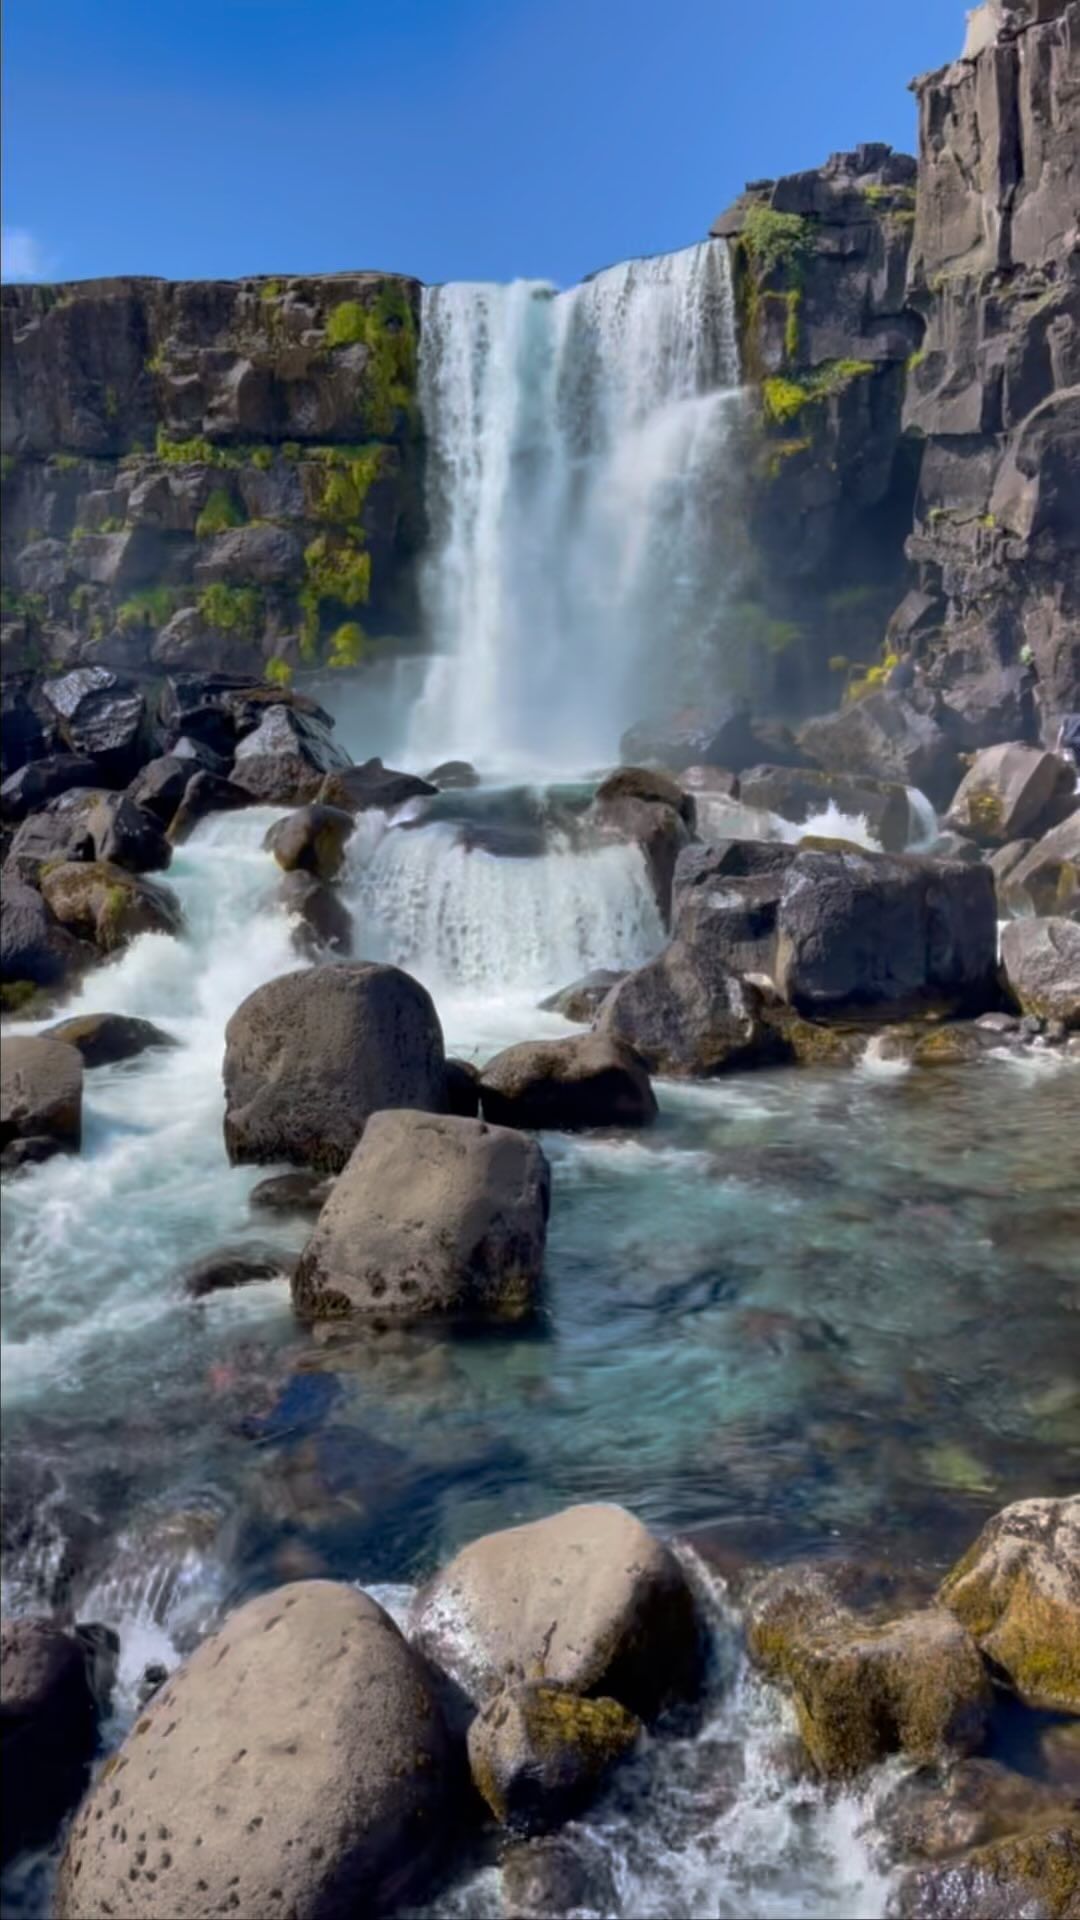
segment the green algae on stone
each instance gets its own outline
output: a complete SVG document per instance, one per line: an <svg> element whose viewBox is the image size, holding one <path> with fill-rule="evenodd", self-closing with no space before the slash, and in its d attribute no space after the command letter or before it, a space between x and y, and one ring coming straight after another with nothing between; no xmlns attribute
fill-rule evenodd
<svg viewBox="0 0 1080 1920"><path fill-rule="evenodd" d="M564 1687L538 1682L505 1689L485 1706L470 1727L468 1738L469 1757L475 1785L498 1821L521 1833L548 1831L585 1806L616 1763L634 1747L642 1728L637 1718L611 1697L585 1698Z"/></svg>
<svg viewBox="0 0 1080 1920"><path fill-rule="evenodd" d="M1031 1499L1005 1508L993 1518L943 1582L938 1597L941 1604L951 1610L975 1638L986 1655L1030 1706L1080 1714L1080 1495L1057 1500Z"/></svg>

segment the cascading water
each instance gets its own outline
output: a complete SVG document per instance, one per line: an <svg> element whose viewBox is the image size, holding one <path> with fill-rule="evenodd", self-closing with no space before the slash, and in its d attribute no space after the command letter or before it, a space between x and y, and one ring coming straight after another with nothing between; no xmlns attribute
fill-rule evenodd
<svg viewBox="0 0 1080 1920"><path fill-rule="evenodd" d="M728 440L737 397L738 361L728 255L722 242L706 242L683 251L615 266L563 294L542 283L450 284L425 291L421 339L421 402L429 444L428 501L433 540L423 587L434 656L409 743L416 761L463 753L483 766L585 767L611 760L621 732L647 705L650 691L670 691L706 643L723 595L725 569L717 536L729 477Z"/></svg>

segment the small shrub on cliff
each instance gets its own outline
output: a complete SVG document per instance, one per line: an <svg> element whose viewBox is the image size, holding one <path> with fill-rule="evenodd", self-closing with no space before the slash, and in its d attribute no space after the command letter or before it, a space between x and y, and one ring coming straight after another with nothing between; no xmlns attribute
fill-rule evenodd
<svg viewBox="0 0 1080 1920"><path fill-rule="evenodd" d="M328 666L335 669L355 667L359 664L367 649L367 638L358 622L350 621L339 626L331 637L327 659Z"/></svg>
<svg viewBox="0 0 1080 1920"><path fill-rule="evenodd" d="M205 437L197 436L184 440L172 440L163 427L159 427L156 436L156 450L158 458L170 464L217 464L217 455L215 448Z"/></svg>
<svg viewBox="0 0 1080 1920"><path fill-rule="evenodd" d="M399 414L411 415L415 406L416 358L416 336L412 310L406 294L396 285L384 284L367 307L355 301L342 301L329 314L324 335L329 349L363 343L369 352L362 379L362 397L374 432L382 435L392 433Z"/></svg>
<svg viewBox="0 0 1080 1920"><path fill-rule="evenodd" d="M139 590L128 597L117 610L116 624L123 631L132 631L142 627L159 629L165 625L175 609L176 597L174 590L163 586Z"/></svg>
<svg viewBox="0 0 1080 1920"><path fill-rule="evenodd" d="M782 425L794 420L814 396L808 386L784 377L777 376L766 379L762 384L762 401L766 418L771 424Z"/></svg>
<svg viewBox="0 0 1080 1920"><path fill-rule="evenodd" d="M364 308L356 301L339 302L331 311L326 322L326 342L331 349L366 342L366 316Z"/></svg>
<svg viewBox="0 0 1080 1920"><path fill-rule="evenodd" d="M227 488L216 488L211 493L195 524L195 532L198 537L208 537L242 525L246 518Z"/></svg>
<svg viewBox="0 0 1080 1920"><path fill-rule="evenodd" d="M278 656L273 656L265 662L263 671L265 680L274 685L286 687L291 683L293 675L293 669L287 661Z"/></svg>
<svg viewBox="0 0 1080 1920"><path fill-rule="evenodd" d="M811 223L801 215L780 213L764 205L756 205L748 211L743 227L742 240L760 281L782 268L789 279L796 278L811 250L812 230Z"/></svg>
<svg viewBox="0 0 1080 1920"><path fill-rule="evenodd" d="M261 600L258 590L253 587L232 587L222 583L215 583L202 590L197 603L199 615L205 624L220 632L234 634L239 638L252 639L256 636L261 616Z"/></svg>

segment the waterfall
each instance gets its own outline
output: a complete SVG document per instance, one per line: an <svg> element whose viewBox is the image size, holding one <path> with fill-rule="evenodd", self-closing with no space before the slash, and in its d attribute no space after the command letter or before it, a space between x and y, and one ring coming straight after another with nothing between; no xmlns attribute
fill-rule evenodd
<svg viewBox="0 0 1080 1920"><path fill-rule="evenodd" d="M428 441L428 506L432 538L422 586L433 657L413 722L410 749L415 762L461 753L485 767L582 768L611 761L622 730L647 706L650 692L670 694L705 646L725 585L718 534L729 476L727 441L737 398L738 363L728 256L723 242L706 242L683 251L618 265L562 294L543 283L449 284L425 292L421 344L421 402Z"/></svg>

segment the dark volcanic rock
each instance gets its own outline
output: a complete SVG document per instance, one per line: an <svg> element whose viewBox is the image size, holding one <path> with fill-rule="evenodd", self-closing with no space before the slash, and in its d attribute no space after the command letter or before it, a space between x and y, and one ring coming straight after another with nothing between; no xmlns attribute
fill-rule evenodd
<svg viewBox="0 0 1080 1920"><path fill-rule="evenodd" d="M170 754L157 757L147 763L127 789L126 797L137 806L154 816L162 827L169 827L193 775L190 760L187 756Z"/></svg>
<svg viewBox="0 0 1080 1920"><path fill-rule="evenodd" d="M1001 847L1024 836L1037 837L1057 825L1077 808L1075 771L1055 754L1015 742L987 748L978 754L955 795L949 809L948 824L986 846Z"/></svg>
<svg viewBox="0 0 1080 1920"><path fill-rule="evenodd" d="M78 1051L86 1068L108 1065L136 1057L149 1049L173 1048L178 1044L171 1036L148 1020L124 1014L102 1013L69 1017L44 1030L43 1036L63 1041Z"/></svg>
<svg viewBox="0 0 1080 1920"><path fill-rule="evenodd" d="M806 722L798 733L801 746L824 771L895 781L920 789L937 805L946 805L955 790L958 764L956 748L932 715L917 708L902 694L884 689L870 693L835 713L823 715Z"/></svg>
<svg viewBox="0 0 1080 1920"><path fill-rule="evenodd" d="M38 987L55 987L72 977L94 958L93 950L85 947L60 924L38 891L23 880L15 869L4 873L0 894L0 977L6 983L30 983Z"/></svg>
<svg viewBox="0 0 1080 1920"><path fill-rule="evenodd" d="M541 1010L557 1012L566 1020L590 1025L610 990L626 977L626 972L600 968L593 971L553 994L540 1003Z"/></svg>
<svg viewBox="0 0 1080 1920"><path fill-rule="evenodd" d="M240 1006L227 1024L224 1066L226 1147L232 1161L260 1162L287 1161L329 1171L342 1169L373 1112L385 1107L441 1112L445 1100L443 1039L431 997L414 979L394 967L355 964L323 967L282 976L257 989Z"/></svg>
<svg viewBox="0 0 1080 1920"><path fill-rule="evenodd" d="M893 1018L924 1006L978 1014L996 1003L996 904L993 877L988 868L907 855L872 855L859 850L800 849L785 878L777 916L777 984L784 998L800 1012L822 1018L869 1011Z"/></svg>
<svg viewBox="0 0 1080 1920"><path fill-rule="evenodd" d="M296 871L285 874L278 891L278 896L286 910L296 921L293 933L293 947L305 957L314 958L330 953L346 957L353 952L354 930L351 914L333 889L310 873Z"/></svg>
<svg viewBox="0 0 1080 1920"><path fill-rule="evenodd" d="M480 1110L479 1070L469 1062L450 1057L446 1063L446 1109L448 1113L467 1118L478 1118Z"/></svg>
<svg viewBox="0 0 1080 1920"><path fill-rule="evenodd" d="M514 1130L456 1116L385 1110L370 1117L362 1139L337 1181L301 1257L293 1282L293 1302L301 1317L315 1321L347 1317L406 1322L430 1318L509 1321L525 1318L535 1307L543 1260L551 1176L540 1146Z"/></svg>
<svg viewBox="0 0 1080 1920"><path fill-rule="evenodd" d="M103 783L127 784L153 752L153 730L145 696L138 686L104 667L84 667L42 683L42 696L54 715L59 733L72 754L96 759Z"/></svg>
<svg viewBox="0 0 1080 1920"><path fill-rule="evenodd" d="M263 842L284 872L305 871L324 881L335 880L343 862L345 846L355 826L352 814L331 806L318 804L305 806L271 826Z"/></svg>
<svg viewBox="0 0 1080 1920"><path fill-rule="evenodd" d="M1080 1027L1080 924L1063 917L1025 917L1007 922L1001 935L1001 959L1008 994L1023 1014L1046 1020L1062 1020L1067 1028Z"/></svg>
<svg viewBox="0 0 1080 1920"><path fill-rule="evenodd" d="M644 761L679 773L683 768L705 764L716 765L739 773L744 767L760 763L766 756L761 738L756 734L748 705L736 702L710 710L686 709L655 725L644 724L631 729L620 739L620 758L631 767Z"/></svg>
<svg viewBox="0 0 1080 1920"><path fill-rule="evenodd" d="M5 779L0 790L0 811L5 820L18 822L72 788L100 788L102 784L101 772L96 761L80 755L58 754L28 763Z"/></svg>
<svg viewBox="0 0 1080 1920"><path fill-rule="evenodd" d="M259 801L280 804L302 804L317 797L328 770L349 767L348 756L337 746L323 722L283 705L270 706L258 727L244 737L237 748L233 769L233 781Z"/></svg>
<svg viewBox="0 0 1080 1920"><path fill-rule="evenodd" d="M245 788L204 770L192 775L185 786L182 798L169 826L169 837L174 845L182 844L202 819L215 812L236 810L256 803L256 796Z"/></svg>
<svg viewBox="0 0 1080 1920"><path fill-rule="evenodd" d="M773 976L776 964L777 914L785 877L796 856L796 848L777 842L727 841L712 847L689 846L680 856L675 871L673 917L674 933L688 948L702 952L710 965L720 965L732 974Z"/></svg>
<svg viewBox="0 0 1080 1920"><path fill-rule="evenodd" d="M760 994L730 971L705 942L688 943L676 937L653 962L627 975L605 1000L596 1021L596 1031L621 1041L634 1052L651 1072L680 1077L704 1077L772 1055L774 1039L760 1021Z"/></svg>
<svg viewBox="0 0 1080 1920"><path fill-rule="evenodd" d="M377 756L359 765L329 772L317 795L318 801L329 807L346 810L353 814L372 809L391 811L411 799L433 796L438 790L436 785L417 776L385 768ZM457 787L468 783L456 782Z"/></svg>
<svg viewBox="0 0 1080 1920"><path fill-rule="evenodd" d="M1000 884L1009 911L1047 916L1080 914L1080 814L1074 814L1041 837L1014 866Z"/></svg>
<svg viewBox="0 0 1080 1920"><path fill-rule="evenodd" d="M596 1033L566 1039L524 1042L509 1047L490 1060L480 1074L480 1099L483 1116L494 1124L533 1129L552 1128L570 1130L595 1127L644 1126L656 1119L657 1107L647 1072L632 1051L618 1041Z"/></svg>
<svg viewBox="0 0 1080 1920"><path fill-rule="evenodd" d="M93 857L100 861L109 862L135 873L164 870L171 863L172 848L154 814L137 804L126 794L101 794L86 816L86 828L93 842Z"/></svg>
<svg viewBox="0 0 1080 1920"><path fill-rule="evenodd" d="M794 823L805 822L831 804L849 816L864 816L870 832L886 852L904 851L910 835L910 808L906 786L899 783L821 772L814 769L762 766L749 769L739 778L739 797L745 805L770 811Z"/></svg>
<svg viewBox="0 0 1080 1920"><path fill-rule="evenodd" d="M181 1277L182 1290L192 1298L202 1298L212 1293L266 1280L287 1278L294 1264L291 1258L274 1249L256 1249L246 1246L222 1248L195 1261L186 1268Z"/></svg>
<svg viewBox="0 0 1080 1920"><path fill-rule="evenodd" d="M115 1657L116 1639L103 1628L67 1628L47 1618L6 1618L0 1630L0 1781L2 1785L2 1862L24 1849L48 1844L62 1818L80 1797L96 1745L98 1724L108 1680L107 1665L96 1652L99 1645Z"/></svg>

